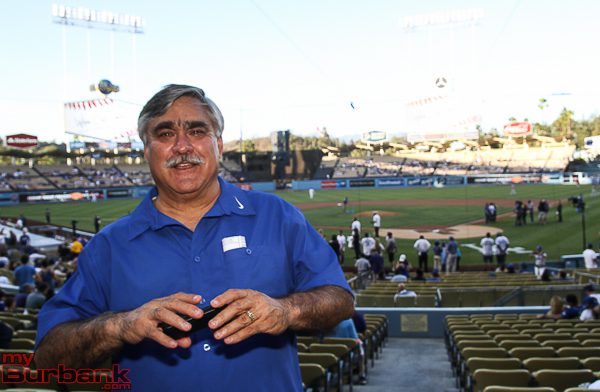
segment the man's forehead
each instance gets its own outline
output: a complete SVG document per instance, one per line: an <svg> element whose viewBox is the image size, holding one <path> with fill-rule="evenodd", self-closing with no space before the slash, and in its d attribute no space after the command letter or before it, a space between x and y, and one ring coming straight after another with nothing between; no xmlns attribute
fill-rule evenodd
<svg viewBox="0 0 600 392"><path fill-rule="evenodd" d="M150 120L150 129L163 122L168 122L179 127L186 128L192 125L196 126L200 123L205 123L210 126L211 130L217 130L216 122L208 107L208 105L193 97L181 97L174 101L172 105L161 115L154 117Z"/></svg>

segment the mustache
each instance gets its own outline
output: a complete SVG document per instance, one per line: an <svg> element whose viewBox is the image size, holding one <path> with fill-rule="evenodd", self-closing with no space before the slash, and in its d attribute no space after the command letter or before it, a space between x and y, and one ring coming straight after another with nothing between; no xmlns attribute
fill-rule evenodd
<svg viewBox="0 0 600 392"><path fill-rule="evenodd" d="M201 157L197 155L191 154L186 154L182 155L178 155L170 158L165 161L165 168L172 168L180 164L187 163L201 165L205 164L205 160Z"/></svg>

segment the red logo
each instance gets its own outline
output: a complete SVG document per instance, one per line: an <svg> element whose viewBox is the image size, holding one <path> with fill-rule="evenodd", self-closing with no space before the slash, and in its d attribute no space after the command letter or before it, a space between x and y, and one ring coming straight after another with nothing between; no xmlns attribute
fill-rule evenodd
<svg viewBox="0 0 600 392"><path fill-rule="evenodd" d="M335 180L321 180L321 188L323 189L327 189L336 188L337 186L337 181Z"/></svg>
<svg viewBox="0 0 600 392"><path fill-rule="evenodd" d="M532 124L528 122L512 122L505 125L504 128L504 134L512 136L523 136L531 134L533 130Z"/></svg>
<svg viewBox="0 0 600 392"><path fill-rule="evenodd" d="M38 137L36 136L25 134L16 134L14 135L10 135L6 136L6 145L10 147L21 148L30 148L38 146Z"/></svg>
<svg viewBox="0 0 600 392"><path fill-rule="evenodd" d="M118 364L113 364L111 369L74 369L61 364L54 368L46 368L33 370L28 367L33 361L34 353L2 353L1 358L4 372L0 372L0 385L23 384L38 384L38 385L55 383L62 384L88 384L98 386L103 390L131 390L131 382L128 376L130 369L121 368Z"/></svg>

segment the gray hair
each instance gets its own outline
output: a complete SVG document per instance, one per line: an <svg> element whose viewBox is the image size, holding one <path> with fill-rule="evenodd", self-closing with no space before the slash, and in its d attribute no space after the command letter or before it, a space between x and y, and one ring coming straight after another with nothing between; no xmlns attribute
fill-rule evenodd
<svg viewBox="0 0 600 392"><path fill-rule="evenodd" d="M170 84L166 86L152 97L145 105L140 113L138 120L138 134L145 146L147 139L148 124L151 119L161 116L169 109L176 100L182 97L190 97L198 99L201 103L205 104L209 115L216 126L215 137L220 138L224 128L224 121L223 116L220 110L214 102L210 98L206 97L203 90L196 87L185 85Z"/></svg>

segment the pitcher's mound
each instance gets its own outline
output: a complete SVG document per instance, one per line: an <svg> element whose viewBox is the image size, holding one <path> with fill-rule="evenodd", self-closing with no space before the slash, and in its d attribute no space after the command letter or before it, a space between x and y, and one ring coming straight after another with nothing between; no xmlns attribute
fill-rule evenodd
<svg viewBox="0 0 600 392"><path fill-rule="evenodd" d="M400 213L391 211L381 211L377 210L378 213L381 217L398 216L400 215ZM375 211L375 210L371 211L365 211L358 213L354 214L355 216L362 217L372 217L372 216Z"/></svg>

